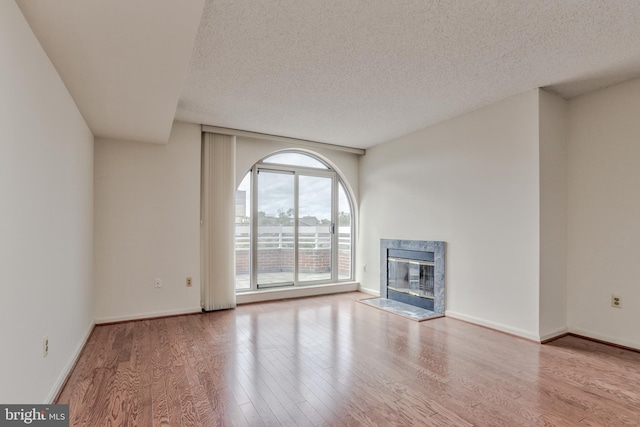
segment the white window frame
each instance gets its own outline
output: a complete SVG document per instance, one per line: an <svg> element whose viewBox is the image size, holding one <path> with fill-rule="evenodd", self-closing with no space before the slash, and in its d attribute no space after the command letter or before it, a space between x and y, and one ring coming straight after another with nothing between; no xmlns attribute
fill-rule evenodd
<svg viewBox="0 0 640 427"><path fill-rule="evenodd" d="M293 150L288 150L270 154L266 159L274 155L289 152L309 156L325 165L327 169L272 163L265 163L261 161L255 164L249 172L251 174L250 187L251 206L250 215L250 288L236 289L236 293L250 292L273 288L300 287L352 281L354 272L354 208L352 199L345 184L336 171L319 158L309 153ZM258 271L257 265L258 259L258 190L258 175L261 170L276 173L294 174L294 235L293 239L294 263L293 282L272 283L259 285L257 281ZM300 281L298 261L299 253L299 241L298 237L299 229L299 176L314 176L331 178L332 192L331 233L331 278L326 280ZM340 278L339 263L339 238L340 234L339 213L339 185L342 185L350 210L351 219L350 224L350 270L348 278Z"/></svg>

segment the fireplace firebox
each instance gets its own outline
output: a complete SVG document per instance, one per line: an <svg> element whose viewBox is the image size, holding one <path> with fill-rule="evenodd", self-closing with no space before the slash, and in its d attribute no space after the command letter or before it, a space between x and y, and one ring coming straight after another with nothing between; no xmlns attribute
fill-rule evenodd
<svg viewBox="0 0 640 427"><path fill-rule="evenodd" d="M445 242L437 241L426 241L381 239L381 278L381 297L400 302L432 311L436 316L444 316L444 268Z"/></svg>
<svg viewBox="0 0 640 427"><path fill-rule="evenodd" d="M398 249L389 249L387 259L387 298L406 303L433 311L434 305L434 253L425 251L414 251Z"/></svg>

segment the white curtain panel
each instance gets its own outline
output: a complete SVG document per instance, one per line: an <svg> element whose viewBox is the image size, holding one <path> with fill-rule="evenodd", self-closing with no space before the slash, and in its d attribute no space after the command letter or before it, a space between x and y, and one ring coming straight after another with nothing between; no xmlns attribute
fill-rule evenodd
<svg viewBox="0 0 640 427"><path fill-rule="evenodd" d="M236 306L235 289L235 187L235 136L207 133L203 133L202 150L201 215L201 306L206 311L234 308Z"/></svg>

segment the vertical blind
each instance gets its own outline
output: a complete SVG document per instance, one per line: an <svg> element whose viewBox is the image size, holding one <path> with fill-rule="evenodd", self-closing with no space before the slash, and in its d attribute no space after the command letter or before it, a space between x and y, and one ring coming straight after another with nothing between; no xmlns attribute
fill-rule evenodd
<svg viewBox="0 0 640 427"><path fill-rule="evenodd" d="M203 133L202 147L201 218L201 305L204 311L208 311L232 308L236 306L235 291L235 251L234 247L235 207L235 136L207 133Z"/></svg>

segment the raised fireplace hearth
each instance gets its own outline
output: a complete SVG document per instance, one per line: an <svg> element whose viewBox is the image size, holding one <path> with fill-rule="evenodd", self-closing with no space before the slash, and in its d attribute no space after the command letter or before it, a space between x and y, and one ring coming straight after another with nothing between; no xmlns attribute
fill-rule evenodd
<svg viewBox="0 0 640 427"><path fill-rule="evenodd" d="M425 309L433 312L435 317L444 315L445 279L445 242L439 241L428 241L381 239L380 260L381 264L380 268L381 298L385 298Z"/></svg>

